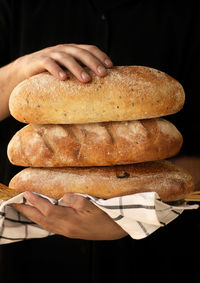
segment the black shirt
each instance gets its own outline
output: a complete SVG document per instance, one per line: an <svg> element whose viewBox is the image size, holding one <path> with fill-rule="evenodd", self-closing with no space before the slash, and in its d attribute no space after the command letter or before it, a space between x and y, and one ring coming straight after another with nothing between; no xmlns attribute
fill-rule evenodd
<svg viewBox="0 0 200 283"><path fill-rule="evenodd" d="M184 108L179 113L166 117L174 123L183 135L184 141L182 153L199 155L199 134L200 126L198 122L198 87L200 63L200 2L193 0L189 1L129 0L106 1L84 0L61 1L45 0L38 1L8 0L0 0L0 65L2 66L23 55L43 48L61 43L82 43L96 45L110 56L115 65L143 65L156 68L166 72L181 82L186 92L186 102ZM26 275L30 272L35 272L31 276L33 281L39 278L49 282L63 278L68 282L144 282L148 280L156 282L179 282L187 279L193 282L199 282L200 276L198 269L198 256L187 259L193 255L192 249L199 251L198 247L200 215L198 211L185 213L172 223L156 232L144 240L136 241L128 237L115 241L92 241L72 240L56 236L45 239L28 241L0 247L0 277L4 283L20 278L20 282L27 282ZM20 168L9 163L6 156L6 147L13 134L23 125L11 117L0 123L1 138L0 143L1 164L0 177L1 182L8 183L11 178ZM19 260L15 261L13 256L17 256ZM189 247L184 249L188 243Z"/></svg>

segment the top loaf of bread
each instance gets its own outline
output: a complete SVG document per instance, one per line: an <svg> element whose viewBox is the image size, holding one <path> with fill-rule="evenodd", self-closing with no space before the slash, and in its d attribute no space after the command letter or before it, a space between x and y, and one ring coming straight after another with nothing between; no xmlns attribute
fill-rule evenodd
<svg viewBox="0 0 200 283"><path fill-rule="evenodd" d="M152 68L140 66L118 66L107 70L107 75L104 77L98 77L92 71L87 70L92 78L90 82L86 83L82 83L70 73L68 74L69 78L62 82L46 72L34 76L20 83L12 92L10 97L9 106L11 115L20 122L39 124L61 124L90 123L97 122L116 121L137 120L164 116L178 112L183 106L185 99L184 90L179 82L165 73Z"/></svg>

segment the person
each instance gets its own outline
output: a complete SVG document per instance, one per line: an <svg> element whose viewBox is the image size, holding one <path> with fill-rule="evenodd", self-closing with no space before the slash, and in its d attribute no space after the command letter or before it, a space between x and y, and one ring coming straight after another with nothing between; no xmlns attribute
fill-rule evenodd
<svg viewBox="0 0 200 283"><path fill-rule="evenodd" d="M186 4L179 1L114 0L110 1L75 0L61 1L28 1L0 0L0 52L0 76L1 102L0 106L1 160L0 181L6 184L22 168L10 165L6 155L6 147L13 134L23 125L9 116L8 102L10 93L19 82L33 75L47 70L54 76L61 80L67 79L65 69L71 71L82 83L86 83L91 79L83 67L87 66L98 76L106 76L106 69L116 65L144 65L164 71L181 82L186 92L186 102L183 110L176 114L168 117L177 127L184 136L184 144L180 153L175 162L191 170L198 187L200 163L199 159L198 114L198 72L200 65L199 49L200 45L199 33L200 5L196 0ZM143 240L135 241L107 216L87 200L72 194L65 195L65 201L70 208L56 207L29 192L25 197L32 202L33 207L24 206L16 207L21 212L46 229L57 234L45 239L32 240L0 246L0 274L3 282L10 282L20 277L20 282L42 280L51 282L55 280L65 280L69 282L133 282L144 282L148 280L156 282L179 282L184 279L199 283L200 274L198 264L199 244L199 210L185 213L170 224Z"/></svg>

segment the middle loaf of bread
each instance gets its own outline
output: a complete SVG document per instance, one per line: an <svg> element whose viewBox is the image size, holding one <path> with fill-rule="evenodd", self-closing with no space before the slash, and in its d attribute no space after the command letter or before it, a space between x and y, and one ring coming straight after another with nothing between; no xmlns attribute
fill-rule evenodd
<svg viewBox="0 0 200 283"><path fill-rule="evenodd" d="M42 125L30 124L24 127L13 136L8 146L8 157L11 163L22 166L40 167L87 166L104 166L120 164L125 164L143 162L168 158L177 154L181 148L183 140L182 136L175 126L167 120L160 118L155 118L136 121L116 122L93 123L89 124L61 125Z"/></svg>

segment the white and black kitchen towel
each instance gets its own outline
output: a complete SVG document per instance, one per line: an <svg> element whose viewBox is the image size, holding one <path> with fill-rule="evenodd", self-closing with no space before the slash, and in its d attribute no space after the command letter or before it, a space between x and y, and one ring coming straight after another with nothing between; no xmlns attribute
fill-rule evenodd
<svg viewBox="0 0 200 283"><path fill-rule="evenodd" d="M134 239L141 239L146 237L161 227L166 225L180 215L185 210L198 208L198 205L189 205L185 204L180 206L173 206L162 202L157 194L153 192L148 193L142 193L108 199L106 200L92 197L88 195L83 195L105 212ZM35 238L41 238L51 235L53 234L43 229L20 214L11 206L8 204L15 203L26 203L26 199L24 198L22 193L5 202L0 205L0 244L12 243L12 242ZM57 201L57 200L46 198L55 205L65 205L61 199Z"/></svg>

